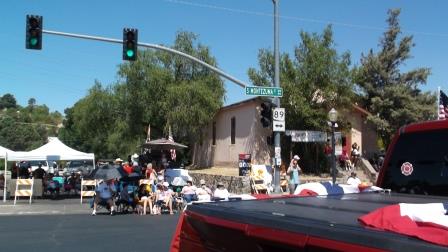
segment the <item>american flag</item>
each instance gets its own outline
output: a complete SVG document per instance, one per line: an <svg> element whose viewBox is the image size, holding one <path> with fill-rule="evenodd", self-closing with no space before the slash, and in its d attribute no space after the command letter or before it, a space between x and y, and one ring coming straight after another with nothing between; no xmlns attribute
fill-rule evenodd
<svg viewBox="0 0 448 252"><path fill-rule="evenodd" d="M174 149L172 149L170 150L171 158L174 162L176 159L176 150ZM174 142L174 139L172 135L171 128L169 125L169 133L168 140Z"/></svg>
<svg viewBox="0 0 448 252"><path fill-rule="evenodd" d="M448 97L444 92L440 90L439 104L438 119L441 120L448 119Z"/></svg>

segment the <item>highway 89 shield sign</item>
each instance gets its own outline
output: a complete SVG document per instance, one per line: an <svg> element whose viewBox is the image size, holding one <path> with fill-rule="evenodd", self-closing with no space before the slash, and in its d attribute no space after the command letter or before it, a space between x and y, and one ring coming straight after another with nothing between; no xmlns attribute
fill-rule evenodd
<svg viewBox="0 0 448 252"><path fill-rule="evenodd" d="M272 117L273 119L273 131L276 132L285 132L285 109L283 108L274 108Z"/></svg>

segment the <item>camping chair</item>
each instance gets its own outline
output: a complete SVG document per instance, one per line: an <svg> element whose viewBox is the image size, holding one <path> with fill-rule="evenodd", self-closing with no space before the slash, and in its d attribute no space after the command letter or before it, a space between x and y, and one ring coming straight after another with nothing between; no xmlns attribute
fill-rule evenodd
<svg viewBox="0 0 448 252"><path fill-rule="evenodd" d="M250 183L253 190L256 194L260 194L260 192L264 192L265 194L269 194L270 190L269 187L270 181L268 181L268 177L269 175L265 166L263 165L252 165L252 168L250 174Z"/></svg>
<svg viewBox="0 0 448 252"><path fill-rule="evenodd" d="M97 184L96 180L87 180L81 179L81 184L80 199L81 197L80 203L82 204L83 197L93 197L95 196L95 192L96 184ZM88 190L84 189L84 186L93 187L93 190Z"/></svg>

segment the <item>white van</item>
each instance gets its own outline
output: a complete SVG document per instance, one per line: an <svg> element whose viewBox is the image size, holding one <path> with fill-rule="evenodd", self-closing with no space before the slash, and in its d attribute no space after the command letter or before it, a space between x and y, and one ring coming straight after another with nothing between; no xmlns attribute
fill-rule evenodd
<svg viewBox="0 0 448 252"><path fill-rule="evenodd" d="M33 171L37 169L40 163L42 165L42 169L44 169L46 173L47 171L48 173L49 168L49 164L48 164L47 160L39 160L35 161L27 161L27 163L31 166L32 170Z"/></svg>

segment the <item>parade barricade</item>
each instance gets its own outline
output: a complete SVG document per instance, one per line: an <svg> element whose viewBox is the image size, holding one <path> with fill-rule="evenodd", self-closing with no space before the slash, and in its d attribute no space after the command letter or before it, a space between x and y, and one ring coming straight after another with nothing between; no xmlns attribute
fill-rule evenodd
<svg viewBox="0 0 448 252"><path fill-rule="evenodd" d="M95 190L97 182L96 180L87 180L81 179L81 183L80 200L81 205L82 203L83 197L94 197L95 195ZM93 187L93 190L87 190L84 188L88 186L91 187Z"/></svg>
<svg viewBox="0 0 448 252"><path fill-rule="evenodd" d="M17 179L16 184L16 186L14 196L14 205L16 205L17 197L24 196L29 197L29 204L31 204L32 200L34 183L34 179ZM24 189L22 188L25 187L30 187L26 189Z"/></svg>

